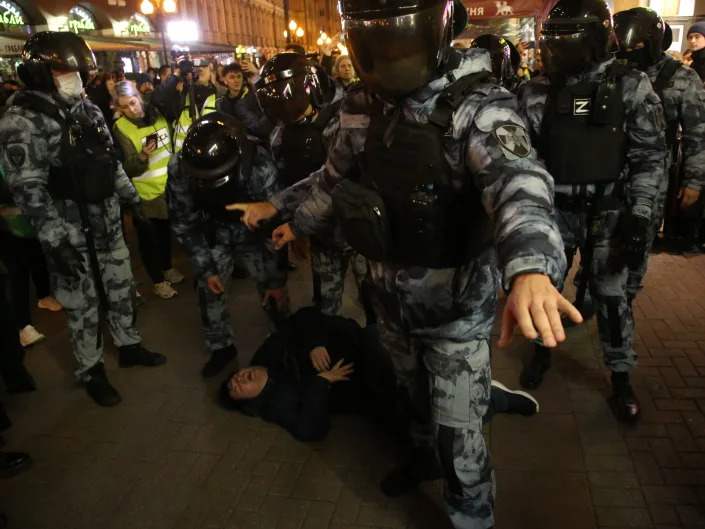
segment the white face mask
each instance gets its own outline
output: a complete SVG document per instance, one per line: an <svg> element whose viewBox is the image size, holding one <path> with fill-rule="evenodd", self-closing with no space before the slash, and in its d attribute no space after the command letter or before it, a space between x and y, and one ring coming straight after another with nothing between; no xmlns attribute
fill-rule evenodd
<svg viewBox="0 0 705 529"><path fill-rule="evenodd" d="M83 89L83 83L79 72L72 72L56 77L54 82L57 86L57 91L63 98L68 100L76 98L80 95Z"/></svg>

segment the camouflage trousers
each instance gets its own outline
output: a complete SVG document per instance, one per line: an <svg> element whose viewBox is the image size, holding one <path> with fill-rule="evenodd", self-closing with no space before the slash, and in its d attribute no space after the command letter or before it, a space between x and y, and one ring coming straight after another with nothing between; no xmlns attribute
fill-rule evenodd
<svg viewBox="0 0 705 529"><path fill-rule="evenodd" d="M341 315L342 301L344 289L345 277L354 252L347 250L341 250L332 245L324 243L311 236L311 265L313 277L313 304L321 313L332 316Z"/></svg>
<svg viewBox="0 0 705 529"><path fill-rule="evenodd" d="M201 318L205 335L205 341L211 351L228 347L234 344L233 332L228 309L228 287L231 281L235 262L247 271L250 277L254 278L261 300L273 277L285 276L286 271L279 270L278 263L272 259L265 259L264 252L268 251L263 245L230 243L221 237L221 231L224 236L230 230L219 230L215 246L211 250L213 259L218 268L218 274L225 288L225 292L221 294L215 294L207 288L207 277L199 277L197 284L197 294ZM270 327L273 332L276 323L274 316L265 307L270 323ZM289 315L289 308L277 314L276 319L285 318Z"/></svg>
<svg viewBox="0 0 705 529"><path fill-rule="evenodd" d="M647 272L649 253L655 237L661 227L668 189L669 179L664 178L659 189L659 192L655 206L652 213L647 234L647 246L642 264L637 270L629 270L627 284L627 292L629 299L634 299L639 292L643 289L643 280Z"/></svg>
<svg viewBox="0 0 705 529"><path fill-rule="evenodd" d="M100 333L100 305L87 251L82 252L87 271L78 280L55 273L55 296L64 308L68 318L68 324L74 353L78 366L75 376L80 382L85 380L85 372L103 359L102 337ZM141 341L139 332L134 324L135 316L133 303L134 289L129 252L120 238L110 251L98 251L97 254L103 286L107 296L108 306L106 317L115 346L133 345Z"/></svg>
<svg viewBox="0 0 705 529"><path fill-rule="evenodd" d="M614 372L626 372L636 364L636 354L633 348L633 338L634 322L632 311L627 299L627 271L619 255L619 244L618 229L620 218L620 211L616 210L602 211L600 232L595 241L588 288L591 298L595 304L597 324L605 362ZM576 252L579 248L582 257L585 253L585 245L587 234L587 212L569 212L556 209L553 214L563 239L569 270Z"/></svg>

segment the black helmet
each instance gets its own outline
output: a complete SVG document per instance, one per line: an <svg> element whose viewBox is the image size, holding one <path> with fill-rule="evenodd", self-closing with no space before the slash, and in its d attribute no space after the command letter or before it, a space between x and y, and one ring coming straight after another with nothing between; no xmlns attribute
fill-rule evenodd
<svg viewBox="0 0 705 529"><path fill-rule="evenodd" d="M25 43L22 55L22 64L18 66L18 75L25 85L32 90L51 91L55 88L51 70L79 72L85 87L91 72L97 70L96 62L93 53L82 37L70 32L53 32L48 31L37 33L28 38Z"/></svg>
<svg viewBox="0 0 705 529"><path fill-rule="evenodd" d="M365 85L383 98L404 96L423 86L433 79L448 56L449 45L454 33L454 0L339 0L339 6L344 36L356 71Z"/></svg>
<svg viewBox="0 0 705 529"><path fill-rule="evenodd" d="M200 199L212 205L224 205L236 197L242 154L242 146L246 138L246 131L243 125L230 115L220 112L214 112L201 117L190 126L180 154L183 168L187 175L192 192Z"/></svg>
<svg viewBox="0 0 705 529"><path fill-rule="evenodd" d="M288 124L297 121L306 111L309 105L315 108L321 108L332 85L331 81L322 69L315 67L306 57L296 53L286 52L274 56L261 68L260 79L255 85L257 98L264 112L273 123L282 124Z"/></svg>
<svg viewBox="0 0 705 529"><path fill-rule="evenodd" d="M645 7L637 7L614 14L614 27L618 45L620 50L618 56L627 60L638 68L643 70L656 63L663 53L663 49L665 33L665 24L656 11ZM643 47L637 49L637 45L643 43Z"/></svg>
<svg viewBox="0 0 705 529"><path fill-rule="evenodd" d="M551 11L542 28L540 40L542 56L547 68L551 72L570 74L578 73L590 62L601 62L608 57L614 40L611 13L605 0L560 0Z"/></svg>
<svg viewBox="0 0 705 529"><path fill-rule="evenodd" d="M455 39L459 38L467 27L469 22L469 17L467 9L461 0L454 0L454 8L452 38Z"/></svg>
<svg viewBox="0 0 705 529"><path fill-rule="evenodd" d="M508 79L514 75L515 68L513 68L512 51L509 41L501 37L491 34L485 34L477 37L472 43L470 47L485 49L490 53L493 74L500 83L504 83Z"/></svg>

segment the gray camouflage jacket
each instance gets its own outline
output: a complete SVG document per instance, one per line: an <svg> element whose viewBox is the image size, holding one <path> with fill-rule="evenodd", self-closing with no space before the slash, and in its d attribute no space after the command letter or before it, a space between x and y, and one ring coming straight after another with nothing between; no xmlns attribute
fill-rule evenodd
<svg viewBox="0 0 705 529"><path fill-rule="evenodd" d="M699 191L705 184L705 90L699 77L695 71L681 64L672 77L671 85L664 88L663 93L663 103L665 118L668 123L678 122L682 130L682 143L684 166L683 186ZM669 62L675 60L670 56L664 53L661 59L655 64L646 70L649 80L654 84L662 68Z"/></svg>
<svg viewBox="0 0 705 529"><path fill-rule="evenodd" d="M630 68L621 80L624 106L626 113L625 127L627 142L627 166L620 179L627 180L629 192L628 200L632 207L632 213L650 219L666 167L665 121L660 100L653 90L645 73ZM519 102L520 111L528 124L533 141L539 137L551 80L547 77L541 76L529 82L525 87ZM569 77L566 82L569 86L582 81L600 82L604 79L608 68L613 63L614 57L600 64L592 64L590 69L580 76ZM570 196L578 191L569 185L556 185L556 194ZM605 194L609 195L615 190L615 183L605 187ZM587 195L591 197L595 186L587 185Z"/></svg>
<svg viewBox="0 0 705 529"><path fill-rule="evenodd" d="M52 199L48 189L50 167L61 166L60 153L61 125L46 115L11 105L0 121L0 159L7 176L10 189L15 202L32 223L45 250L54 248L65 241L82 250L86 246L77 205L69 199ZM139 195L119 163L115 178L116 195L100 204L88 204L88 211L97 249L107 250L123 243L119 200L128 204L139 204ZM83 113L103 128L108 142L113 142L99 107L86 99L78 98L70 106L71 114ZM31 91L29 92L51 102L55 102L53 96L43 92Z"/></svg>
<svg viewBox="0 0 705 529"><path fill-rule="evenodd" d="M200 275L207 278L218 274L218 269L212 255L207 236L208 231L215 227L215 240L220 241L227 241L227 244L253 244L262 248L262 265L271 271L270 289L282 288L286 283L286 271L277 271L278 255L265 248L264 240L271 234L272 229L260 228L261 233L251 233L233 212L231 221L209 219L208 214L198 207L189 188L187 176L181 166L181 155L171 157L168 168L168 177L166 193L172 229L185 249L193 265ZM267 201L273 195L282 189L271 153L262 143L257 145L251 175L246 178L240 173L239 182L251 202Z"/></svg>
<svg viewBox="0 0 705 529"><path fill-rule="evenodd" d="M480 256L476 261L462 268L461 277L451 279L466 285L468 305L464 311L469 314L481 311L495 297L498 285L496 273L487 271L499 267L503 274L502 286L508 291L515 276L531 272L547 274L556 285L561 283L566 264L561 238L552 218L553 202L553 180L536 158L523 122L517 113L516 100L512 94L497 85L483 84L471 92L455 112L452 124L446 135L445 155L458 186L470 182L481 190L483 203L495 226L495 237L499 262L493 249ZM362 89L347 91L340 117L340 127L331 147L326 164L312 176L316 182L293 217L298 233L313 234L333 216L331 191L343 178L355 179L365 144L370 115L350 110L368 108L367 95ZM490 56L485 50L471 49L463 52L459 66L403 100L402 111L405 119L417 122L427 122L440 94L451 81L476 72L491 71ZM414 276L435 277L441 282L454 275L452 271L414 268ZM511 142L506 140L504 125L515 125L517 133ZM386 105L385 112L393 111L392 105ZM491 327L491 318L481 319Z"/></svg>

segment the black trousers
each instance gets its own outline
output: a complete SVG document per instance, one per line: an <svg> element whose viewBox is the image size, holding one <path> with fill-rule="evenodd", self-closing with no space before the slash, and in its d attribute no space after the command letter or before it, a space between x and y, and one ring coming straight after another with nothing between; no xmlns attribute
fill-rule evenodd
<svg viewBox="0 0 705 529"><path fill-rule="evenodd" d="M138 238L138 246L143 263L151 280L154 284L163 282L165 280L163 272L172 268L171 257L171 249L172 244L170 222L168 219L157 219L151 218L148 223L134 222Z"/></svg>
<svg viewBox="0 0 705 529"><path fill-rule="evenodd" d="M24 350L19 341L18 325L15 319L15 312L6 295L7 286L3 278L8 276L0 276L0 313L3 317L0 317L0 376L6 383L11 384L14 379L21 374L26 373L24 366Z"/></svg>
<svg viewBox="0 0 705 529"><path fill-rule="evenodd" d="M10 273L10 282L11 302L14 308L17 325L19 329L31 324L30 311L30 277L34 283L37 299L41 299L50 295L50 282L46 259L38 239L34 238L18 238L7 232L0 232L0 258Z"/></svg>

